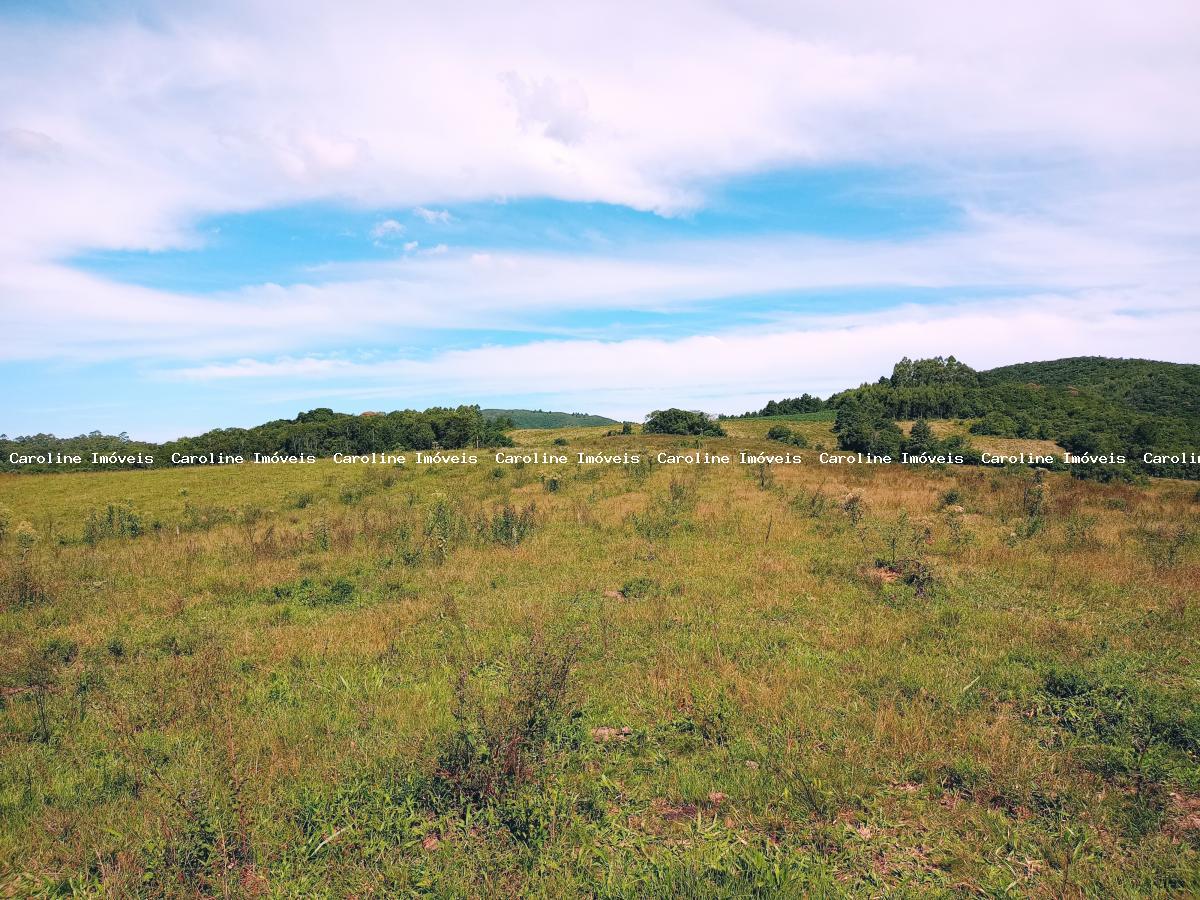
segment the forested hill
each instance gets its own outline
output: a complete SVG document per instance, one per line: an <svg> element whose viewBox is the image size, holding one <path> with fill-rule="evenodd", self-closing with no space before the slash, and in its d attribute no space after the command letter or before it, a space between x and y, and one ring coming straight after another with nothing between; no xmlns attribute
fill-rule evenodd
<svg viewBox="0 0 1200 900"><path fill-rule="evenodd" d="M890 377L833 395L827 403L837 410L839 439L843 446L861 449L862 435L872 435L867 442L897 443L896 432L884 424L903 419L976 419L969 429L975 434L1053 440L1072 453L1097 456L1118 455L1128 459L1128 469L1107 465L1078 471L1102 478L1138 472L1167 477L1197 478L1197 467L1169 461L1144 461L1144 454L1167 455L1200 451L1200 366L1151 361L1085 357L1016 365L979 372L952 357L915 360L905 358L896 364Z"/></svg>
<svg viewBox="0 0 1200 900"><path fill-rule="evenodd" d="M601 426L621 424L615 420L600 415L523 409L483 409L482 414L488 418L506 418L512 422L515 428L526 429L547 429L592 426Z"/></svg>
<svg viewBox="0 0 1200 900"><path fill-rule="evenodd" d="M1014 382L1085 391L1122 404L1138 411L1169 416L1200 416L1200 365L1180 364L1137 359L1118 359L1102 357L1073 357L1053 361L1025 363L995 368L980 373L981 382L986 385Z"/></svg>

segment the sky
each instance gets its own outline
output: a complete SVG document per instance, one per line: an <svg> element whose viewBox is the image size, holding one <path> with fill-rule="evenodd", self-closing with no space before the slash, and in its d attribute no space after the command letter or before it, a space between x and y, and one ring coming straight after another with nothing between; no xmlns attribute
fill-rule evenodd
<svg viewBox="0 0 1200 900"><path fill-rule="evenodd" d="M594 412L631 420L668 405L735 414L802 391L824 396L888 373L897 358L952 354L976 368L1083 354L1200 362L1200 13L1196 2L913 2L567 3L227 2L0 2L0 17L0 432L72 435L96 429L154 441L290 416L318 405L351 412L465 404Z"/></svg>

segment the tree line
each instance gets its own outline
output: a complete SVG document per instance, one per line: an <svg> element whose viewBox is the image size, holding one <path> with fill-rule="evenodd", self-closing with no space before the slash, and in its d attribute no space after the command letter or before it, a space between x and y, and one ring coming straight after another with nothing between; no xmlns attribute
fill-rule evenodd
<svg viewBox="0 0 1200 900"><path fill-rule="evenodd" d="M126 462L115 466L129 468L170 466L173 454L192 455L210 454L239 455L250 459L254 454L299 457L329 457L336 453L353 454L402 450L455 449L477 447L510 446L512 442L505 432L514 427L507 417L485 417L477 404L359 415L338 413L327 407L299 413L295 418L274 420L251 428L226 428L162 443L134 441L127 434L107 435L95 432L65 439L45 433L11 438L0 434L0 469L27 471L91 468L92 454L153 457L153 463ZM83 457L80 465L17 465L9 460L12 454L25 455L69 454Z"/></svg>

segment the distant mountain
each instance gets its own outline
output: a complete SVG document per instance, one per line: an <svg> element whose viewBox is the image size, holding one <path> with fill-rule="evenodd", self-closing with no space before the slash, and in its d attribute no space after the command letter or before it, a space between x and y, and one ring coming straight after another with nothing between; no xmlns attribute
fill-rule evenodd
<svg viewBox="0 0 1200 900"><path fill-rule="evenodd" d="M505 417L511 419L517 429L550 429L576 427L614 425L621 423L613 419L593 414L519 409L483 409L481 414L490 419Z"/></svg>

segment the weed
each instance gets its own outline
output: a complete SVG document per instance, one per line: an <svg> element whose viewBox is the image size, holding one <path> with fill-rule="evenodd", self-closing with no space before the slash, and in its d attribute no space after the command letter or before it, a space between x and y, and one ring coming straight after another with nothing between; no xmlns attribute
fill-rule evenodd
<svg viewBox="0 0 1200 900"><path fill-rule="evenodd" d="M862 520L866 513L866 506L861 495L856 492L851 492L844 497L840 507L850 520L852 526L857 527Z"/></svg>
<svg viewBox="0 0 1200 900"><path fill-rule="evenodd" d="M278 585L271 589L270 594L271 598L277 601L295 601L304 606L317 607L348 604L354 599L356 592L354 584L347 579L341 577L317 583L308 577L295 582Z"/></svg>
<svg viewBox="0 0 1200 900"><path fill-rule="evenodd" d="M943 493L939 499L939 506L943 508L961 504L962 500L961 492L956 488L950 488Z"/></svg>
<svg viewBox="0 0 1200 900"><path fill-rule="evenodd" d="M1139 792L1148 783L1169 780L1191 772L1196 754L1200 751L1200 708L1191 697L1171 695L1159 688L1148 686L1125 672L1050 665L1044 673L1041 688L1033 703L1033 714L1077 740L1076 751L1090 769L1107 778L1130 776Z"/></svg>
<svg viewBox="0 0 1200 900"><path fill-rule="evenodd" d="M313 543L316 549L322 552L328 552L331 548L332 542L330 526L326 519L320 518L314 524L312 534Z"/></svg>
<svg viewBox="0 0 1200 900"><path fill-rule="evenodd" d="M518 512L511 504L506 504L501 510L493 514L489 522L481 529L491 541L513 547L517 546L532 532L535 522L536 505L530 504Z"/></svg>
<svg viewBox="0 0 1200 900"><path fill-rule="evenodd" d="M696 501L695 486L672 478L665 497L660 497L648 504L642 516L633 516L634 530L648 541L665 540L677 529L683 526Z"/></svg>
<svg viewBox="0 0 1200 900"><path fill-rule="evenodd" d="M791 505L794 510L800 514L813 518L819 518L824 515L829 503L829 499L823 491L823 487L819 486L811 492L800 492L793 499Z"/></svg>
<svg viewBox="0 0 1200 900"><path fill-rule="evenodd" d="M1064 522L1066 545L1071 550L1091 549L1099 546L1099 541L1096 536L1097 517L1073 512Z"/></svg>
<svg viewBox="0 0 1200 900"><path fill-rule="evenodd" d="M1186 524L1180 523L1173 526L1160 526L1152 528L1143 528L1137 533L1142 542L1145 554L1156 569L1173 569L1178 565L1186 550L1196 542L1196 533Z"/></svg>
<svg viewBox="0 0 1200 900"><path fill-rule="evenodd" d="M627 599L634 600L652 599L662 595L662 587L658 580L643 576L625 582L620 591L621 595Z"/></svg>
<svg viewBox="0 0 1200 900"><path fill-rule="evenodd" d="M128 503L108 504L102 513L90 511L84 527L83 538L84 542L93 546L103 538L114 537L125 537L136 538L145 532L141 518Z"/></svg>
<svg viewBox="0 0 1200 900"><path fill-rule="evenodd" d="M462 541L467 531L467 523L460 509L444 497L438 497L427 515L424 531L425 538L431 549L431 555L437 565L444 564L452 549Z"/></svg>
<svg viewBox="0 0 1200 900"><path fill-rule="evenodd" d="M1022 507L1024 515L1024 521L1017 526L1016 533L1017 537L1027 539L1032 538L1046 528L1047 503L1045 485L1044 471L1040 470L1035 471L1032 481L1023 488Z"/></svg>
<svg viewBox="0 0 1200 900"><path fill-rule="evenodd" d="M542 635L536 632L519 652L509 656L501 668L479 666L461 670L455 683L454 728L440 753L437 777L461 802L478 805L506 795L535 776L545 758L555 733L565 726L570 717L569 692L572 672L579 652L580 641L572 638L555 647ZM498 670L503 677L493 677Z"/></svg>

